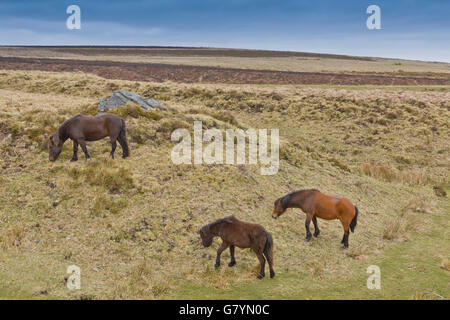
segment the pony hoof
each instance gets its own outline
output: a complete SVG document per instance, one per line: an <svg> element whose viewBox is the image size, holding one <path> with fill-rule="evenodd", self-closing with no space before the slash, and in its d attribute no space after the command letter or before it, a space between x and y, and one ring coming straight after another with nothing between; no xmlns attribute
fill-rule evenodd
<svg viewBox="0 0 450 320"><path fill-rule="evenodd" d="M345 245L340 248L343 250L348 249L348 245Z"/></svg>
<svg viewBox="0 0 450 320"><path fill-rule="evenodd" d="M220 267L220 264L215 264L215 266L214 266L216 269Z"/></svg>
<svg viewBox="0 0 450 320"><path fill-rule="evenodd" d="M309 242L311 240L311 236L305 238L305 242Z"/></svg>
<svg viewBox="0 0 450 320"><path fill-rule="evenodd" d="M270 278L273 278L275 276L275 272L273 271L271 271L270 274Z"/></svg>
<svg viewBox="0 0 450 320"><path fill-rule="evenodd" d="M257 277L257 279L262 279L266 276L265 275L259 274Z"/></svg>
<svg viewBox="0 0 450 320"><path fill-rule="evenodd" d="M319 236L320 232L315 233L313 234L315 238L316 237L317 238Z"/></svg>
<svg viewBox="0 0 450 320"><path fill-rule="evenodd" d="M75 162L79 159L76 158L73 158L69 161L71 162Z"/></svg>
<svg viewBox="0 0 450 320"><path fill-rule="evenodd" d="M231 262L227 265L230 267L232 267L236 265L236 262L234 261L232 262Z"/></svg>

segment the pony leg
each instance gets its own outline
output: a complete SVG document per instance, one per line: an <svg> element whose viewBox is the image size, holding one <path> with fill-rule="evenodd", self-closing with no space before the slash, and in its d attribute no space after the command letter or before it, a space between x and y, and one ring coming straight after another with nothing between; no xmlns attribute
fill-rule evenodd
<svg viewBox="0 0 450 320"><path fill-rule="evenodd" d="M349 230L345 231L343 239L343 246L344 250L346 248L348 248L349 244L348 246L349 231L347 231Z"/></svg>
<svg viewBox="0 0 450 320"><path fill-rule="evenodd" d="M314 217L312 219L314 225L315 231L313 235L315 236L313 237L318 237L320 233L320 231L318 227L317 219L318 218Z"/></svg>
<svg viewBox="0 0 450 320"><path fill-rule="evenodd" d="M220 257L222 252L226 249L227 249L229 245L226 242L222 242L222 243L217 252L216 262L215 264L215 268L218 268L220 265Z"/></svg>
<svg viewBox="0 0 450 320"><path fill-rule="evenodd" d="M262 253L256 253L258 259L260 263L260 271L257 277L259 279L261 279L265 277L265 259Z"/></svg>
<svg viewBox="0 0 450 320"><path fill-rule="evenodd" d="M229 267L233 267L236 263L234 254L235 250L234 251L235 247L236 246L232 245L228 248L230 248L230 252L231 260L229 264L228 265Z"/></svg>
<svg viewBox="0 0 450 320"><path fill-rule="evenodd" d="M111 138L111 147L112 147L110 155L111 155L112 159L114 159L114 153L116 149L117 146L116 139Z"/></svg>
<svg viewBox="0 0 450 320"><path fill-rule="evenodd" d="M306 234L305 241L310 241L312 235L309 228L310 223L312 219L312 214L308 213L307 214L305 224Z"/></svg>
<svg viewBox="0 0 450 320"><path fill-rule="evenodd" d="M342 238L341 242L343 245L343 249L348 248L349 229L349 223L346 222L342 220L341 221L344 231L343 240Z"/></svg>
<svg viewBox="0 0 450 320"><path fill-rule="evenodd" d="M77 155L78 148L78 144L76 140L73 140L73 156L70 161L73 162L78 160Z"/></svg>
<svg viewBox="0 0 450 320"><path fill-rule="evenodd" d="M80 145L85 155L86 160L90 158L90 157L87 150L85 141L84 139L80 139L79 141L78 139L78 142Z"/></svg>
<svg viewBox="0 0 450 320"><path fill-rule="evenodd" d="M264 252L265 259L266 258L269 265L270 274L270 278L272 278L276 275L275 274L273 267L273 254L272 249L270 249Z"/></svg>

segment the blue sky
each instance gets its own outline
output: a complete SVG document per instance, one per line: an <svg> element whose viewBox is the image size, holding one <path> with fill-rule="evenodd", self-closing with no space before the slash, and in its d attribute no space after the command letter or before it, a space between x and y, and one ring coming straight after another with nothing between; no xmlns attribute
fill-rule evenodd
<svg viewBox="0 0 450 320"><path fill-rule="evenodd" d="M450 62L450 0L378 0L374 1L338 0L278 0L153 0L149 1L139 0L53 0L0 0L0 45L130 45L197 46L284 50L398 58ZM67 30L66 25L66 9L71 3L81 7L81 30ZM366 26L366 9L371 3L381 7L381 30L368 30Z"/></svg>

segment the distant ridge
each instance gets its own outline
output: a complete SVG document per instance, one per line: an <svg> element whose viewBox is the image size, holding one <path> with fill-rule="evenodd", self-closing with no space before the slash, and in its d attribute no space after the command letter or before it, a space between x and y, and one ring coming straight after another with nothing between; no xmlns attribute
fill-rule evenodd
<svg viewBox="0 0 450 320"><path fill-rule="evenodd" d="M147 50L146 54L150 54L170 56L184 56L187 54L192 54L197 56L244 57L258 58L265 57L292 57L315 58L328 58L350 60L373 61L376 57L362 57L338 54L317 53L290 51L263 50L259 49L218 48L208 47L194 47L172 46L121 46L95 45L91 46L87 45L72 46L74 45L54 46L28 45L0 45L0 47L7 48L34 48L51 49L57 51L65 52L66 49L73 53L76 50L88 49L90 51L85 53L95 55L95 49L109 49L110 53L114 53L114 50L127 49ZM104 50L98 53L104 54Z"/></svg>

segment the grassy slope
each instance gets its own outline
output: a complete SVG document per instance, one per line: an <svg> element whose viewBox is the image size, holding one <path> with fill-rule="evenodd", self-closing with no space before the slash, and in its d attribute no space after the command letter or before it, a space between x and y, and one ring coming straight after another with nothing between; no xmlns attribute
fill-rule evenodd
<svg viewBox="0 0 450 320"><path fill-rule="evenodd" d="M211 287L194 285L190 283L186 283L181 290L173 293L170 297L176 299L184 299L188 297L192 299L288 299L435 299L448 298L450 284L448 271L438 267L442 262L442 257L448 256L448 242L450 226L447 215L442 214L439 218L424 219L423 222L433 224L432 230L419 235L412 236L410 240L405 243L397 243L388 247L381 256L377 256L354 262L352 267L354 271L347 277L320 276L312 274L300 274L291 272L279 275L273 280L256 281L244 286L238 285L232 286L227 290ZM367 277L366 270L370 264L378 265L381 270L381 290L369 290L366 286Z"/></svg>
<svg viewBox="0 0 450 320"><path fill-rule="evenodd" d="M0 73L0 165L2 172L0 179L0 297L74 298L433 298L449 296L448 272L439 266L448 258L449 200L436 195L433 186L449 192L448 165L449 88L436 91L377 88L315 88L283 86L241 86L158 84L106 80L88 75L9 71ZM176 127L192 127L193 119L201 119L207 127L230 128L280 128L282 162L276 176L260 176L258 166L176 166L170 162L170 132ZM54 132L61 120L77 113L96 114L96 98L108 95L118 88L128 89L157 99L173 107L173 112L145 113L131 104L120 114L127 117L132 156L126 160L108 158L109 144L106 140L89 145L93 159L70 164L71 147L67 144L58 162L49 163L42 134ZM201 248L196 230L205 223L231 213L245 220L263 224L274 235L277 278L258 281L254 278L258 260L250 252L237 250L237 267L212 270L217 242L209 249ZM350 238L350 250L338 249L342 231L338 221L320 221L321 237L304 244L303 214L292 209L276 222L270 216L273 200L288 191L311 187L348 197L359 206L361 214L356 231ZM82 290L70 292L65 286L66 267L72 263L82 269ZM378 264L382 272L382 291L369 291L365 287L367 265Z"/></svg>

